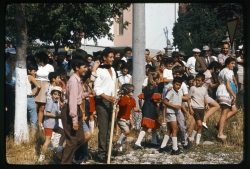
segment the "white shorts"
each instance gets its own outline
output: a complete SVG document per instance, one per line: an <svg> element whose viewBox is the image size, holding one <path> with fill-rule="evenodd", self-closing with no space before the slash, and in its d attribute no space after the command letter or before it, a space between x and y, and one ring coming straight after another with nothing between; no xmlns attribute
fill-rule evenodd
<svg viewBox="0 0 250 169"><path fill-rule="evenodd" d="M177 118L175 113L166 113L166 121L169 122L177 121Z"/></svg>

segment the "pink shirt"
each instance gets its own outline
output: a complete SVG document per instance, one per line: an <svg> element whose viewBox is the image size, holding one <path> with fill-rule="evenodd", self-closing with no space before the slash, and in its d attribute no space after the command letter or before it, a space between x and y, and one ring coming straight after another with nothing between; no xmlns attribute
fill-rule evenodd
<svg viewBox="0 0 250 169"><path fill-rule="evenodd" d="M218 61L219 63L223 63L224 64L226 59L230 56L228 53L227 57L225 54L221 53L218 55Z"/></svg>
<svg viewBox="0 0 250 169"><path fill-rule="evenodd" d="M83 93L82 90L82 82L80 78L74 72L70 78L67 84L65 98L66 98L65 101L68 105L69 103L69 114L72 119L72 123L77 123L78 121L77 109L77 105L80 105L82 102L82 98L83 100L86 96L86 93Z"/></svg>

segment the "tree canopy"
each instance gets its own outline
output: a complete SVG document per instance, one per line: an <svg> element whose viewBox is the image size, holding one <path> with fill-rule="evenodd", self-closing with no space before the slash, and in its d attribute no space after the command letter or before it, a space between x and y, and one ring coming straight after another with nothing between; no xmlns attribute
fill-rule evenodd
<svg viewBox="0 0 250 169"><path fill-rule="evenodd" d="M173 34L174 40L173 44L174 46L178 45L179 50L185 51L188 55L192 55L192 49L196 47L201 49L203 45L207 45L211 48L221 47L222 43L222 40L226 39L225 35L227 31L226 20L238 17L240 17L240 21L236 35L235 46L243 42L243 10L243 4L239 3L189 3L186 7L186 12L182 13L179 13L179 17L174 25L173 30Z"/></svg>
<svg viewBox="0 0 250 169"><path fill-rule="evenodd" d="M27 28L28 26L28 41L31 42L36 39L40 39L42 41L50 43L53 42L55 46L55 51L59 50L58 49L59 45L63 45L70 46L69 40L73 41L75 46L79 45L79 42L81 38L80 35L83 31L85 38L93 39L96 44L97 40L106 36L106 34L109 40L113 40L114 35L110 33L111 25L113 25L113 22L119 22L119 17L122 13L122 10L126 10L130 7L131 3L26 3L25 5ZM6 8L6 36L8 40L15 44L16 35L15 33L16 31L14 19L14 9L13 4L8 4ZM123 25L125 29L130 23L124 20ZM71 31L75 34L71 35Z"/></svg>

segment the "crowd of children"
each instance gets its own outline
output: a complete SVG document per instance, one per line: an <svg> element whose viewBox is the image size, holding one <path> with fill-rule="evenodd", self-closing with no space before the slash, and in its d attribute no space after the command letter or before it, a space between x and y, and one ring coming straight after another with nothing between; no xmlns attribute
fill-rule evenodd
<svg viewBox="0 0 250 169"><path fill-rule="evenodd" d="M237 113L236 103L236 91L233 86L238 87L233 70L237 61L231 56L226 58L223 67L216 61L208 62L205 68L198 72L195 71L195 59L199 60L199 49L195 48L193 57L187 63L183 61L183 52L168 57L160 52L156 55L158 63L154 65L153 58L148 56L146 64L146 74L141 94L133 97L134 88L131 75L132 48L125 48L124 53L126 54L121 60L119 55L114 55L114 51L109 48L105 48L102 54L94 58L84 50L78 49L73 52L71 60L66 61L66 53L57 53L58 60L53 60L52 53L39 52L33 57L27 56L27 108L31 131L35 137L38 130L45 132L45 141L42 147L39 162L44 162L46 149L57 147L57 152L52 159L59 164L88 164L88 141L94 132L94 127L97 116L98 122L98 145L101 161L105 161L109 134L104 134L110 132L108 128L112 104L117 104L116 115L116 135L121 131L116 147L119 152L123 151L124 142L134 124L132 112L142 113L141 128L134 146L135 149L144 149L141 143L146 133L150 131L152 135L152 142L151 147L158 148L159 152L171 152L171 155L177 155L181 153L177 143L180 141L184 149L188 149L194 145L202 147L201 141L202 127L208 128L206 121L212 114L221 108L221 116L219 121L215 123L218 130L217 138L223 140L228 137L223 133L226 120ZM161 125L168 127L161 143L157 138L157 130ZM114 98L114 80L117 76L118 80L118 99ZM167 147L167 142L172 139L172 147ZM13 51L7 50L8 55L14 55ZM185 122L191 117L189 127ZM163 118L162 124L159 120L160 113ZM136 97L140 107L136 107ZM66 146L62 145L66 139ZM10 76L8 71L5 76ZM6 109L10 108L6 103ZM104 135L108 139L103 140Z"/></svg>

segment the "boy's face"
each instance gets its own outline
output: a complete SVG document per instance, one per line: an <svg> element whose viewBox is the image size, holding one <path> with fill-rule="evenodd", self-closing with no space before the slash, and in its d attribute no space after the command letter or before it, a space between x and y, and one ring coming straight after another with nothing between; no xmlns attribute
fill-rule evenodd
<svg viewBox="0 0 250 169"><path fill-rule="evenodd" d="M36 70L28 70L29 74L34 77L36 76Z"/></svg>
<svg viewBox="0 0 250 169"><path fill-rule="evenodd" d="M200 78L196 78L196 85L197 87L201 87L203 85L204 81Z"/></svg>
<svg viewBox="0 0 250 169"><path fill-rule="evenodd" d="M135 91L131 91L128 95L129 97L133 97L133 92Z"/></svg>
<svg viewBox="0 0 250 169"><path fill-rule="evenodd" d="M180 73L173 73L173 77L182 77L182 74Z"/></svg>
<svg viewBox="0 0 250 169"><path fill-rule="evenodd" d="M192 79L188 81L188 84L190 87L193 86L194 80L195 79Z"/></svg>
<svg viewBox="0 0 250 169"><path fill-rule="evenodd" d="M54 91L53 95L52 93L51 95L53 100L58 101L60 97L59 91Z"/></svg>
<svg viewBox="0 0 250 169"><path fill-rule="evenodd" d="M173 62L169 63L167 63L166 66L167 69L171 70L173 66Z"/></svg>
<svg viewBox="0 0 250 169"><path fill-rule="evenodd" d="M174 82L176 83L173 83L173 89L177 91L180 89L182 84L178 82Z"/></svg>
<svg viewBox="0 0 250 169"><path fill-rule="evenodd" d="M76 67L76 71L78 72L79 76L84 76L86 73L88 67L85 65L83 65L79 67Z"/></svg>
<svg viewBox="0 0 250 169"><path fill-rule="evenodd" d="M55 85L59 85L60 81L61 81L60 76L57 76L55 80L54 78L54 82L57 84Z"/></svg>

